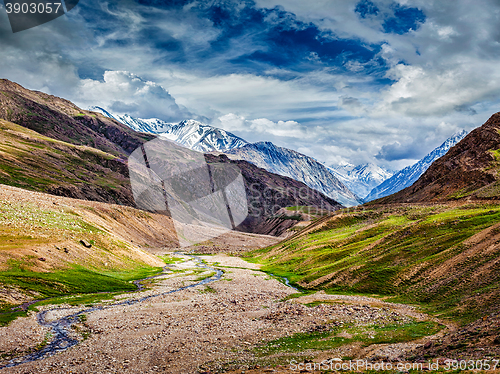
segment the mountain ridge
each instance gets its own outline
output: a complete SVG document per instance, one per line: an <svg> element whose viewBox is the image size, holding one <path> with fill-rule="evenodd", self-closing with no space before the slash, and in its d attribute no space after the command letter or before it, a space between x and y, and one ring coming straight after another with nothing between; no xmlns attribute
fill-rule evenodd
<svg viewBox="0 0 500 374"><path fill-rule="evenodd" d="M229 149L237 148L249 143L245 140L229 132L200 122L195 120L184 120L178 123L169 123L157 118L144 119L131 117L129 114L121 115L114 114L98 106L93 106L88 109L97 112L114 119L128 126L136 131L153 134L179 143L193 150L201 152L222 151Z"/></svg>
<svg viewBox="0 0 500 374"><path fill-rule="evenodd" d="M493 200L500 199L500 182L498 174L500 170L500 112L494 114L481 126L471 131L467 136L454 146L442 157L435 161L413 185L394 194L377 200L372 203L396 203L407 202L469 200Z"/></svg>
<svg viewBox="0 0 500 374"><path fill-rule="evenodd" d="M388 179L384 181L379 185L372 189L365 199L365 201L369 201L384 197L398 192L410 186L418 180L432 164L434 162L445 155L449 150L452 147L458 143L467 135L467 131L462 130L454 134L416 163L401 170Z"/></svg>
<svg viewBox="0 0 500 374"><path fill-rule="evenodd" d="M159 136L176 142L193 150L203 152L224 153L232 159L244 160L268 171L302 182L309 187L320 192L345 206L352 206L360 204L364 201L342 184L330 169L311 157L289 149L275 146L272 142L249 143L233 134L224 130L203 124L194 120L186 120L175 124L167 123L158 119L139 119L126 115L120 116L109 112L102 108L94 106L90 109L98 110L103 114L119 120L134 129L154 133Z"/></svg>
<svg viewBox="0 0 500 374"><path fill-rule="evenodd" d="M331 198L345 206L353 206L361 204L363 201L338 180L334 174L324 165L313 158L292 150L283 147L279 147L270 142L257 142L224 152L231 158L245 160L257 166L277 174L286 176L299 181Z"/></svg>

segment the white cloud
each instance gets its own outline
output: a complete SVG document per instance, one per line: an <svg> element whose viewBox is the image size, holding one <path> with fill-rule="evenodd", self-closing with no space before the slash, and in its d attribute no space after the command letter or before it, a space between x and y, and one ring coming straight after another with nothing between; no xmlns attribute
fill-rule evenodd
<svg viewBox="0 0 500 374"><path fill-rule="evenodd" d="M160 85L151 81L146 81L134 74L124 71L106 71L103 77L103 81L88 79L82 80L80 86L75 95L78 99L77 102L81 104L102 106L119 114L129 114L136 117L149 118L154 117L161 118L168 121L180 121L192 115L187 110L178 106L173 97L169 94L167 90Z"/></svg>
<svg viewBox="0 0 500 374"><path fill-rule="evenodd" d="M423 9L428 20L416 31L405 35L383 34L380 19L361 19L352 11L358 1L257 0L258 6L271 8L279 4L305 22L313 22L324 31L332 30L336 35L382 45L380 56L388 66L387 77L395 82L381 90L371 84L373 77L362 73L368 68L358 62L348 62L349 75L327 67L310 72L289 71L284 68L270 69L260 75L245 73L226 73L223 68L230 60L253 50L244 35L222 52L210 56L205 65L197 59L197 54L207 50L222 32L194 14L189 22L178 19L174 11L150 9L156 13L154 20L124 7L110 9L105 3L97 3L113 20L113 33L100 32L84 19L79 6L67 16L40 27L13 35L6 28L7 20L0 26L2 55L1 75L24 85L70 99L83 106L100 105L141 117L158 117L168 120L202 117L251 141L266 140L301 151L327 163L346 161L357 163L375 161L393 169L414 162L412 158L388 160L374 158L382 149L395 151L407 149L412 152L400 152L401 157L421 157L460 128L470 129L481 124L500 108L500 32L498 26L500 11L497 0L457 1L427 0L399 1ZM170 54L155 49L152 43L130 43L123 47L116 40L133 41L148 26L156 35L181 41L184 63L169 64ZM80 79L79 68L93 63L105 76ZM382 12L389 12L391 0L374 1Z"/></svg>
<svg viewBox="0 0 500 374"><path fill-rule="evenodd" d="M281 121L274 122L265 118L260 118L249 120L246 119L233 113L230 113L218 118L218 121L214 121L214 125L218 125L226 130L231 131L256 135L261 136L270 136L301 139L303 140L315 138L317 135L314 130L315 129L308 128L295 121Z"/></svg>

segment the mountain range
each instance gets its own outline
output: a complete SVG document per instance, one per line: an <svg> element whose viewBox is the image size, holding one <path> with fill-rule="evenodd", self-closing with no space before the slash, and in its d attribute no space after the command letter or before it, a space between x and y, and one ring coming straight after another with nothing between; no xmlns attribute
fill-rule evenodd
<svg viewBox="0 0 500 374"><path fill-rule="evenodd" d="M211 152L221 152L228 155L232 159L245 160L271 172L297 180L335 200L345 206L354 206L395 193L413 184L427 169L434 161L441 157L454 145L464 138L467 133L464 129L452 136L418 162L395 173L371 163L359 165L355 165L348 163L327 167L313 158L283 147L279 147L270 142L260 142L252 144L229 132L194 120L185 120L178 123L169 123L157 118L146 119L134 118L127 114L123 115L114 114L99 106L94 106L89 109L116 120L137 131L156 135L176 142L194 150L206 153Z"/></svg>
<svg viewBox="0 0 500 374"><path fill-rule="evenodd" d="M453 135L418 162L401 170L371 190L371 192L366 196L365 201L369 201L390 195L414 184L420 177L431 165L435 161L447 153L449 149L458 143L467 135L467 131L461 129L461 131Z"/></svg>
<svg viewBox="0 0 500 374"><path fill-rule="evenodd" d="M220 151L240 147L249 143L226 130L213 127L194 120L185 120L178 123L169 123L156 118L146 119L134 118L127 114L123 115L113 114L106 110L97 106L92 106L89 110L100 113L107 117L112 118L128 126L135 131L140 132L154 134L181 144L193 150L201 152Z"/></svg>
<svg viewBox="0 0 500 374"><path fill-rule="evenodd" d="M235 159L245 160L276 174L283 175L302 182L308 186L324 194L345 206L353 206L361 204L363 201L350 190L335 176L331 170L324 165L313 158L292 150L277 146L270 142L258 142L225 151L230 158Z"/></svg>
<svg viewBox="0 0 500 374"><path fill-rule="evenodd" d="M394 172L380 167L371 163L363 164L355 166L355 165L348 163L344 163L339 165L330 167L330 169L339 180L353 192L358 196L363 197L367 196L371 190L392 176Z"/></svg>
<svg viewBox="0 0 500 374"><path fill-rule="evenodd" d="M262 142L251 144L231 133L193 120L187 120L176 123L168 123L158 119L139 119L126 115L120 115L114 114L98 106L94 106L89 109L122 122L135 130L157 135L179 143L193 150L204 152L221 152L236 160L244 160L273 173L288 177L299 181L331 198L345 206L359 205L363 200L347 188L335 175L330 169L313 158L292 150L277 146L270 142Z"/></svg>

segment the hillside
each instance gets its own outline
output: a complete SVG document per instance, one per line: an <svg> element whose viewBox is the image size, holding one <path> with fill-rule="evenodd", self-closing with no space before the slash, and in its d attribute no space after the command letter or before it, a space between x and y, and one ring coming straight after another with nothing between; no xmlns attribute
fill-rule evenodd
<svg viewBox="0 0 500 374"><path fill-rule="evenodd" d="M127 281L156 273L163 264L159 259L143 250L155 247L176 246L177 241L171 220L163 215L148 213L129 207L66 198L0 185L0 324L22 313L9 313L12 306L32 300L75 293L87 294L103 291L132 290L136 287Z"/></svg>
<svg viewBox="0 0 500 374"><path fill-rule="evenodd" d="M100 114L83 110L67 100L40 92L28 90L17 84L3 78L0 82L0 118L17 124L54 139L77 145L89 146L117 156L124 157L146 141L153 139L154 135L138 133L117 121L106 117Z"/></svg>
<svg viewBox="0 0 500 374"><path fill-rule="evenodd" d="M87 146L79 146L56 140L39 134L33 131L7 121L0 120L0 183L30 190L50 193L55 195L134 206L134 202L128 178L128 169L124 160L105 152Z"/></svg>
<svg viewBox="0 0 500 374"><path fill-rule="evenodd" d="M472 131L461 141L453 147L442 157L436 160L418 180L411 186L392 195L374 201L374 203L391 203L458 200L463 199L471 200L480 199L498 199L500 195L500 188L498 172L500 168L500 113L495 113L486 123Z"/></svg>
<svg viewBox="0 0 500 374"><path fill-rule="evenodd" d="M275 246L250 253L251 258L265 265L263 269L276 274L285 276L305 289L385 295L407 303L420 303L429 311L465 322L469 322L493 312L499 312L500 288L500 247L496 244L500 238L500 206L493 204L470 204L466 205L419 205L381 206L372 209L340 214L319 220L294 236Z"/></svg>
<svg viewBox="0 0 500 374"><path fill-rule="evenodd" d="M280 235L287 229L297 224L298 217L279 214L280 208L307 206L332 212L342 208L339 203L317 191L310 188L303 183L281 175L271 173L248 162L241 160L231 160L225 155L218 156L208 154L204 155L208 163L230 163L238 166L244 179L249 215L237 229L245 231L266 234Z"/></svg>

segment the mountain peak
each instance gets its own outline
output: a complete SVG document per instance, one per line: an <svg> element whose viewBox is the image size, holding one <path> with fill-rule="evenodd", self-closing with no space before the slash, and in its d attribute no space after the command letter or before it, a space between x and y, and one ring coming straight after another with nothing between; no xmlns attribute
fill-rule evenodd
<svg viewBox="0 0 500 374"><path fill-rule="evenodd" d="M176 142L193 150L202 152L223 151L229 149L240 147L249 143L244 140L231 133L221 129L216 128L193 119L184 120L178 123L169 123L157 118L144 119L131 117L129 114L121 115L117 115L99 107L92 107L97 111L108 117L113 118L137 131L147 133L154 134Z"/></svg>
<svg viewBox="0 0 500 374"><path fill-rule="evenodd" d="M430 167L432 163L446 154L448 150L465 138L467 134L467 131L461 130L447 139L438 147L433 150L422 159L416 163L401 170L375 188L366 196L365 200L369 201L393 194L410 186L418 180L426 171Z"/></svg>
<svg viewBox="0 0 500 374"><path fill-rule="evenodd" d="M434 162L420 177L412 186L385 198L381 201L392 203L404 202L441 201L461 199L500 199L499 189L500 181L499 172L500 168L499 163L500 157L498 152L500 148L500 113L496 113L490 117L486 123L472 131L442 157Z"/></svg>
<svg viewBox="0 0 500 374"><path fill-rule="evenodd" d="M338 165L329 167L337 178L343 182L349 189L359 196L365 196L375 187L392 176L393 172L380 167L372 163L361 164L356 166L347 162L343 162Z"/></svg>

